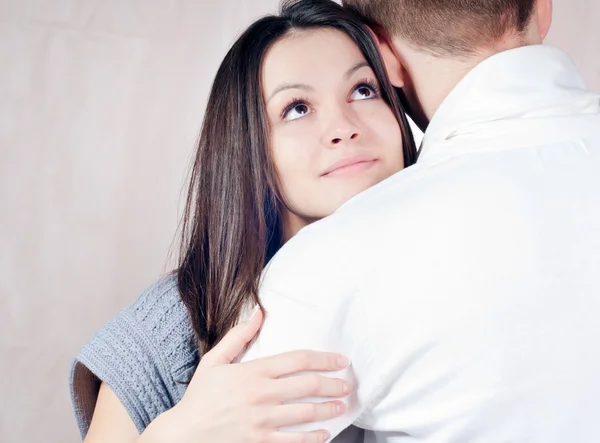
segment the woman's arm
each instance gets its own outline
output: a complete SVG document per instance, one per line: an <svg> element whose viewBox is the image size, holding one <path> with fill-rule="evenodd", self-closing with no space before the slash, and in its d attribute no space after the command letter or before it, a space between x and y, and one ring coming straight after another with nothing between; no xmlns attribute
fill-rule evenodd
<svg viewBox="0 0 600 443"><path fill-rule="evenodd" d="M136 427L125 408L121 403L116 395L106 383L102 383L99 392L92 420L84 442L87 443L103 443L107 442L122 443L135 443L140 437Z"/></svg>
<svg viewBox="0 0 600 443"><path fill-rule="evenodd" d="M221 441L231 443L322 443L330 436L323 430L308 432L279 432L281 427L326 420L342 415L346 409L341 401L330 401L323 403L290 403L306 397L338 398L347 396L353 388L347 382L318 375L296 375L308 371L336 371L348 365L344 358L335 354L309 351L298 351L244 363L230 364L256 335L262 322L262 314L259 310L254 317L230 331L217 347L203 357L181 402L155 419L139 437L136 427L116 395L106 384L102 384L85 443L159 443L176 441L180 443L196 443L200 441Z"/></svg>

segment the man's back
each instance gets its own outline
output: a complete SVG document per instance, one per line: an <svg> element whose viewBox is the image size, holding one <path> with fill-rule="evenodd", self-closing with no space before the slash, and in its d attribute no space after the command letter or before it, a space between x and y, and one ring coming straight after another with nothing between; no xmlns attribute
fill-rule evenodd
<svg viewBox="0 0 600 443"><path fill-rule="evenodd" d="M420 194L421 200L401 208L391 207L374 216L360 248L360 257L372 257L361 264L364 271L354 283L364 292L364 313L378 367L375 373L378 380L395 380L381 389L386 391L377 405L361 418L366 427L384 431L401 430L413 436L436 436L430 441L545 441L587 441L600 411L600 217L600 138L584 146L536 148L469 156L446 163ZM393 220L402 219L402 209L416 216L394 233Z"/></svg>
<svg viewBox="0 0 600 443"><path fill-rule="evenodd" d="M303 347L343 352L351 356L359 390L346 419L321 424L336 433L351 422L376 432L377 441L476 442L587 442L595 433L600 410L600 280L600 102L597 95L584 92L566 57L552 48L536 47L511 51L483 63L461 83L444 104L426 135L423 155L418 164L356 197L331 217L304 230L278 254L265 275L262 295L268 315L263 333L247 358ZM549 74L539 82L529 78L522 62L540 57L536 68ZM517 78L515 85L502 78Z"/></svg>

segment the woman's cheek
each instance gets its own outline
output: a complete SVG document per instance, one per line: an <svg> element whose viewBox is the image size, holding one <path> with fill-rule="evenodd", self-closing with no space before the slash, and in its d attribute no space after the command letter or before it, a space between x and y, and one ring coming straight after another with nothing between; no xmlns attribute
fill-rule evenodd
<svg viewBox="0 0 600 443"><path fill-rule="evenodd" d="M273 158L280 182L287 193L293 193L296 188L303 186L304 177L310 176L311 160L311 153L305 135L297 131L288 131L288 134L282 134L274 139L273 144Z"/></svg>
<svg viewBox="0 0 600 443"><path fill-rule="evenodd" d="M383 104L372 110L372 112L368 117L368 122L369 128L375 132L379 136L388 138L391 137L396 138L399 136L401 137L399 124L394 115L387 105Z"/></svg>

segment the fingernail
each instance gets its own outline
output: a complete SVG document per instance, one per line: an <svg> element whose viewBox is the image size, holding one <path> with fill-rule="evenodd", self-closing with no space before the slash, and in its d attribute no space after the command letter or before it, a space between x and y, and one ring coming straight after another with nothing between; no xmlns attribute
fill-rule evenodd
<svg viewBox="0 0 600 443"><path fill-rule="evenodd" d="M346 382L343 382L343 393L345 394L349 394L352 390L352 385Z"/></svg>
<svg viewBox="0 0 600 443"><path fill-rule="evenodd" d="M337 362L338 366L342 368L346 368L350 363L349 359L346 357L341 355L337 357Z"/></svg>
<svg viewBox="0 0 600 443"><path fill-rule="evenodd" d="M259 304L258 306L257 304L252 310L246 322L250 322L256 315L258 312L260 308Z"/></svg>
<svg viewBox="0 0 600 443"><path fill-rule="evenodd" d="M322 438L323 436L323 441L324 443L326 442L330 439L331 435L328 431L323 431Z"/></svg>
<svg viewBox="0 0 600 443"><path fill-rule="evenodd" d="M340 402L337 402L335 408L336 412L338 415L342 415L346 410L346 406L344 403Z"/></svg>

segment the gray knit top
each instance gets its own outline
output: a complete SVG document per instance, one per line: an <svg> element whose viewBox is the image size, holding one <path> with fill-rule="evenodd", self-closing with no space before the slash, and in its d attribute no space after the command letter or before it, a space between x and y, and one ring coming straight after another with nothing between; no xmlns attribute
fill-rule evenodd
<svg viewBox="0 0 600 443"><path fill-rule="evenodd" d="M187 311L180 298L176 277L172 275L162 279L144 291L134 303L119 313L96 333L75 358L70 375L71 396L78 425L84 440L91 422L101 382L107 383L125 407L140 433L159 415L171 408L180 401L199 361L193 330ZM364 434L362 429L351 426L334 439L335 443L363 443Z"/></svg>
<svg viewBox="0 0 600 443"><path fill-rule="evenodd" d="M91 421L101 382L107 383L125 407L140 433L159 415L172 407L180 401L199 361L192 327L187 311L180 298L175 276L168 276L146 289L136 301L118 314L97 332L89 342L83 347L73 363L70 378L71 397L82 438L86 435Z"/></svg>

